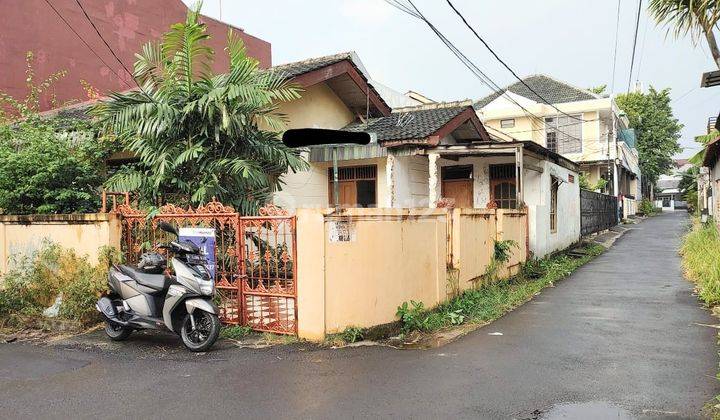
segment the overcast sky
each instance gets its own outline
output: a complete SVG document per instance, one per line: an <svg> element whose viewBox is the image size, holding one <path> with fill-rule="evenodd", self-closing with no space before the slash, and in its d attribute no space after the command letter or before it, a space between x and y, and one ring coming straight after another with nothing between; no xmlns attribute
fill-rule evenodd
<svg viewBox="0 0 720 420"><path fill-rule="evenodd" d="M373 78L399 91L416 90L435 100L479 99L491 91L468 71L424 24L379 0L204 0L203 13L234 25L271 43L273 65L351 50L356 51ZM453 0L455 5L496 52L521 76L537 73L544 73L581 87L589 87L606 84L611 88L617 9L615 0L504 0ZM717 115L720 108L720 87L699 89L701 73L715 68L705 44L693 46L690 40L667 37L663 28L657 28L644 8L640 20L633 84L637 78L644 87L671 88L675 116L685 125L681 142L684 158L699 150L692 137L704 133L708 117ZM415 0L416 6L470 58L499 85L504 86L515 81L512 75L497 62L462 23L443 0ZM626 92L628 85L637 0L622 0L614 93ZM182 0L189 5L195 0Z"/></svg>

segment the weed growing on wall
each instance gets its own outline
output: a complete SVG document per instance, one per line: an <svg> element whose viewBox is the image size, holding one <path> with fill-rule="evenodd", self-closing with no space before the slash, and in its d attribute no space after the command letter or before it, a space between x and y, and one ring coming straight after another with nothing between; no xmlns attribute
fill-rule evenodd
<svg viewBox="0 0 720 420"><path fill-rule="evenodd" d="M566 277L579 267L603 252L604 248L597 244L591 244L584 247L584 256L577 258L562 254L537 260L532 260L525 263L519 275L512 279L504 280L488 283L477 289L469 290L432 310L427 310L421 302L405 302L398 307L397 315L400 321L404 333L415 331L429 332L454 325L460 325L468 322L485 323L498 318L531 298L542 289ZM501 253L494 258L498 260L505 258L510 248L509 244L498 247L496 243L496 251ZM509 261L509 257L503 261Z"/></svg>

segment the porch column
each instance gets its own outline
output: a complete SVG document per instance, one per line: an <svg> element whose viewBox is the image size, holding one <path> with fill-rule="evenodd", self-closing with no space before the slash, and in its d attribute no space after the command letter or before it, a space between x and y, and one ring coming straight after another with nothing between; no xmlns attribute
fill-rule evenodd
<svg viewBox="0 0 720 420"><path fill-rule="evenodd" d="M394 208L395 196L395 184L394 180L395 160L395 155L388 155L386 161L386 177L387 193L385 203L386 207L390 208Z"/></svg>
<svg viewBox="0 0 720 420"><path fill-rule="evenodd" d="M520 145L515 149L516 185L516 201L518 205L524 204L524 168L523 164L524 156L524 149L522 145Z"/></svg>
<svg viewBox="0 0 720 420"><path fill-rule="evenodd" d="M437 161L440 157L438 153L428 153L429 175L429 193L428 191L429 207L434 209L439 198L438 189L439 184L438 171L438 166Z"/></svg>

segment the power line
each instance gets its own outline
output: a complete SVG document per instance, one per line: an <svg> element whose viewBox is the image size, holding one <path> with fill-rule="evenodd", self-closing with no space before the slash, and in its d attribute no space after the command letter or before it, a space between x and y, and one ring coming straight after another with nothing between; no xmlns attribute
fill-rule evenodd
<svg viewBox="0 0 720 420"><path fill-rule="evenodd" d="M412 7L412 9L396 0L384 0L389 4L398 9L424 22L467 68L486 85L492 90L500 96L504 96L510 101L522 109L526 116L544 124L544 119L531 112L501 88L474 63L466 56L426 18L414 4L411 0L407 0ZM554 130L564 135L569 138L582 142L582 140L558 129Z"/></svg>
<svg viewBox="0 0 720 420"><path fill-rule="evenodd" d="M617 10L616 25L616 29L614 47L613 58L612 75L612 79L610 92L613 93L614 89L616 70L617 53L618 47L619 30L620 16L620 0L618 0Z"/></svg>
<svg viewBox="0 0 720 420"><path fill-rule="evenodd" d="M639 80L644 56L646 40L648 29L650 25L649 21L646 19L643 35L642 42L640 47L640 51L638 64L636 76L636 80Z"/></svg>
<svg viewBox="0 0 720 420"><path fill-rule="evenodd" d="M75 0L78 5L86 18L93 28L102 41L113 56L120 64L131 77L134 81L133 73L129 71L125 65L115 53L102 35L99 30L90 17L79 0Z"/></svg>
<svg viewBox="0 0 720 420"><path fill-rule="evenodd" d="M530 86L504 61L498 55L468 22L461 12L456 8L450 0L445 0L455 13L462 21L467 28L474 34L476 38L482 42L484 46L488 49L498 62L499 62L521 83L544 102L562 114L574 119L585 122L585 120L568 114L557 107L536 91Z"/></svg>
<svg viewBox="0 0 720 420"><path fill-rule="evenodd" d="M638 33L640 16L642 9L642 0L638 0L638 7L635 26L633 46L631 59L630 72L628 82L627 93L629 93L632 79L632 76L635 58L636 49Z"/></svg>
<svg viewBox="0 0 720 420"><path fill-rule="evenodd" d="M48 0L44 1L67 26L76 36L102 63L122 82L128 87L132 88L118 73L114 71L112 67L108 64L105 61L84 39Z"/></svg>

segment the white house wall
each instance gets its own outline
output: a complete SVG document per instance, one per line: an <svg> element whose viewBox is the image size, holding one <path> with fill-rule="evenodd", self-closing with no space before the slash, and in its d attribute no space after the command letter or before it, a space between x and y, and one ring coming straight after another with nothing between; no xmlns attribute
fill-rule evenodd
<svg viewBox="0 0 720 420"><path fill-rule="evenodd" d="M309 208L329 208L329 187L328 168L333 167L331 162L312 163L309 170L296 173L290 173L284 176L283 180L286 184L281 191L275 192L273 200L274 204L286 209ZM382 158L338 161L339 167L373 165L377 166L376 198L378 207L386 207L388 192L386 174L387 158Z"/></svg>
<svg viewBox="0 0 720 420"><path fill-rule="evenodd" d="M428 158L425 156L396 156L394 164L394 198L392 202L392 207L399 208L425 208L429 207L429 173Z"/></svg>
<svg viewBox="0 0 720 420"><path fill-rule="evenodd" d="M525 188L524 197L529 213L529 227L530 249L534 257L539 258L556 251L564 249L577 242L580 238L580 201L579 174L551 162L543 161L536 164L544 169L542 173L525 169ZM556 176L564 181L558 188L557 223L556 232L550 232L550 212L551 176ZM574 175L574 183L568 183L568 175Z"/></svg>

